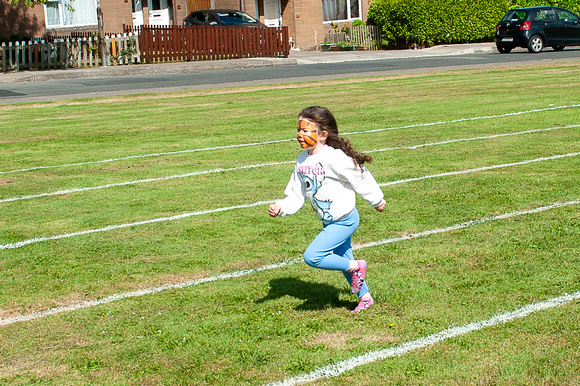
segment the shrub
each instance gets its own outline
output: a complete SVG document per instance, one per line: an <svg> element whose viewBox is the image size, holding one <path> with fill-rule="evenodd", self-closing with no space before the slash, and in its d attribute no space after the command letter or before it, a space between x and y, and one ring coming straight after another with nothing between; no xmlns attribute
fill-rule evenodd
<svg viewBox="0 0 580 386"><path fill-rule="evenodd" d="M428 46L444 43L461 43L493 40L496 24L510 8L537 5L556 5L577 12L580 8L580 0L541 1L535 0L426 0L374 0L370 5L368 13L368 22L382 27L383 39L392 43L399 39Z"/></svg>

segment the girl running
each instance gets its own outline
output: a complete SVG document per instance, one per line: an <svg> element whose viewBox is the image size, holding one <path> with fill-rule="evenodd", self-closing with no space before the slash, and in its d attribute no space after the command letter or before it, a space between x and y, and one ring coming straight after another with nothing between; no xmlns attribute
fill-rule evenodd
<svg viewBox="0 0 580 386"><path fill-rule="evenodd" d="M322 269L342 271L351 288L352 292L358 294L359 302L353 313L369 308L374 303L365 280L367 265L366 260L354 260L351 245L351 237L359 225L359 214L355 206L357 193L381 213L386 205L383 192L367 168L363 166L365 162L373 162L371 157L354 150L348 140L339 137L336 120L328 109L318 106L312 106L304 109L298 116L297 139L304 151L298 156L292 176L284 192L285 198L268 207L268 214L272 217L292 215L301 209L307 197L323 225L323 229L306 250L304 254L304 261L310 266Z"/></svg>

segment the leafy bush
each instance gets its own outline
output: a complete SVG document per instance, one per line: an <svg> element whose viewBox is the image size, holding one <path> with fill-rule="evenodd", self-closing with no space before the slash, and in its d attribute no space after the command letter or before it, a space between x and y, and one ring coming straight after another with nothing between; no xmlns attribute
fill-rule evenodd
<svg viewBox="0 0 580 386"><path fill-rule="evenodd" d="M444 43L460 43L484 41L490 41L494 38L496 24L510 8L537 5L556 5L576 12L580 11L580 1L576 0L545 1L531 0L415 0L374 0L370 5L368 13L368 23L382 26L383 39L392 43L401 39L411 43L416 43L429 46Z"/></svg>

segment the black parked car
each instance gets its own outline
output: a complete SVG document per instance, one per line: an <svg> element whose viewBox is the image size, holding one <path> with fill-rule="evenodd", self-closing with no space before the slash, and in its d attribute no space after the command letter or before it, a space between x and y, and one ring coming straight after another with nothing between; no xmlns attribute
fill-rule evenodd
<svg viewBox="0 0 580 386"><path fill-rule="evenodd" d="M212 9L210 10L200 10L191 12L183 21L183 25L215 25L232 26L236 25L265 27L265 25L261 23L250 15L244 12L236 10L216 9Z"/></svg>
<svg viewBox="0 0 580 386"><path fill-rule="evenodd" d="M551 47L557 51L563 50L565 46L573 46L580 45L580 17L571 11L562 8L542 6L511 9L496 26L495 42L499 53L509 53L515 47L527 48L531 53L540 53L544 47Z"/></svg>

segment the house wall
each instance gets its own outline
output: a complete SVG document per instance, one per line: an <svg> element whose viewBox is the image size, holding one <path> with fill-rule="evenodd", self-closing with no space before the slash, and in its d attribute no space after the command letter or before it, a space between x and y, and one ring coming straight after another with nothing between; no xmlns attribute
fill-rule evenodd
<svg viewBox="0 0 580 386"><path fill-rule="evenodd" d="M192 10L188 10L187 1L185 0L173 0L173 24L176 25L181 26L183 22L183 20Z"/></svg>
<svg viewBox="0 0 580 386"><path fill-rule="evenodd" d="M307 50L318 49L321 43L326 40L326 33L332 30L330 23L324 23L322 17L322 9L321 0L281 0L282 16L282 21L283 25L288 27L291 47L303 50ZM366 21L368 11L371 0L361 0L362 21ZM245 0L246 12L254 15L255 4L254 0ZM260 21L264 22L264 0L259 0ZM222 2L227 0L215 0L216 4L216 8L226 8Z"/></svg>
<svg viewBox="0 0 580 386"><path fill-rule="evenodd" d="M293 48L305 50L318 48L320 44L324 42L326 33L331 30L331 25L322 23L322 15L321 0L281 0L282 16L283 25L288 27ZM46 30L45 26L44 5L38 5L31 8L25 7L22 1L15 7L10 4L10 0L0 0L0 26L0 36L8 37L16 33L26 37L41 37L48 33L55 34L66 34L72 30L79 31L96 31L97 27L70 28ZM132 25L132 11L131 0L100 0L104 18L104 29L106 33L119 33L123 31L123 24ZM212 5L216 8L227 8L240 9L243 5L244 10L252 15L256 16L255 0L243 0L243 4L238 0L211 0ZM173 24L181 25L183 20L192 10L188 9L187 0L172 0ZM365 20L371 0L362 0L361 4L362 8L363 20ZM260 20L264 22L264 0L258 0ZM144 6L144 22L148 25L148 8ZM148 4L145 0L144 5Z"/></svg>
<svg viewBox="0 0 580 386"><path fill-rule="evenodd" d="M73 31L80 31L97 32L97 26L46 29L44 7L43 5L37 5L33 7L26 7L21 0L17 6L11 5L9 0L0 0L0 36L10 37L14 34L18 34L24 37L43 37L47 35L56 35L67 34ZM103 15L104 33L123 33L123 25L133 26L131 0L100 0ZM172 8L173 24L180 25L188 13L186 0L174 0L170 2ZM148 21L148 8L143 7L145 25ZM147 4L147 0L143 3Z"/></svg>
<svg viewBox="0 0 580 386"><path fill-rule="evenodd" d="M6 37L8 38L13 35L19 35L23 37L28 37L41 36L44 32L44 6L37 6L33 8L26 7L22 1L16 6L12 6L9 0L0 0L0 37Z"/></svg>
<svg viewBox="0 0 580 386"><path fill-rule="evenodd" d="M306 49L314 49L319 43L324 41L326 27L323 23L321 1L319 0L295 0L293 14L288 14L289 18L294 20L295 27L293 31L295 38L295 48Z"/></svg>
<svg viewBox="0 0 580 386"><path fill-rule="evenodd" d="M123 32L123 24L132 26L133 22L132 15L132 7L131 0L100 0L101 7L103 14L103 28L106 33L110 32L112 33Z"/></svg>

